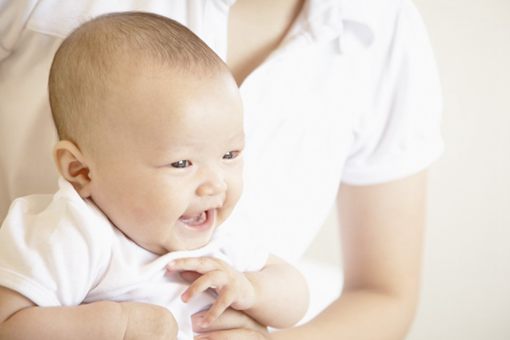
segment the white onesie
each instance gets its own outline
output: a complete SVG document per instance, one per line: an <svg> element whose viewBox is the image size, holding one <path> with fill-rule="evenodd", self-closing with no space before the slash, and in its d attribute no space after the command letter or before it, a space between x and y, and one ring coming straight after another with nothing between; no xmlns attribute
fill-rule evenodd
<svg viewBox="0 0 510 340"><path fill-rule="evenodd" d="M219 229L210 243L199 249L188 251L176 251L160 256L143 249L122 234L93 203L83 200L69 183L60 178L58 192L54 195L33 195L20 198L14 201L0 230L0 285L18 292L34 302L37 306L70 306L102 300L146 302L163 306L171 311L179 325L179 340L193 339L190 316L206 307L213 301L211 296L203 294L186 304L181 301L180 296L188 285L176 274L169 275L165 269L167 264L175 258L213 256L227 262L240 271L258 271L265 265L268 255L266 251L252 244L241 244L232 241L228 233Z"/></svg>

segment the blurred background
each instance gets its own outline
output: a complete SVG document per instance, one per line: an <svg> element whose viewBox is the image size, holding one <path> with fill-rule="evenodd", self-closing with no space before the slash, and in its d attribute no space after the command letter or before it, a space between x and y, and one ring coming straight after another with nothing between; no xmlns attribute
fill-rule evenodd
<svg viewBox="0 0 510 340"><path fill-rule="evenodd" d="M510 0L414 0L428 28L443 85L444 103L443 133L446 146L445 154L432 168L430 173L428 226L421 302L415 322L407 340L510 340ZM307 253L307 257L331 264L340 264L339 245L334 213L333 213Z"/></svg>

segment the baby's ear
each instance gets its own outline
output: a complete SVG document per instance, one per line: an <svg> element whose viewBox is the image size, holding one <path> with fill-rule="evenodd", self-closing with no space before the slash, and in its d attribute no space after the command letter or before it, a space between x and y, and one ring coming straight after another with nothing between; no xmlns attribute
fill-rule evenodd
<svg viewBox="0 0 510 340"><path fill-rule="evenodd" d="M56 165L59 172L66 180L72 184L75 189L82 198L88 198L91 194L90 190L91 184L90 186L91 179L89 174L90 170L86 160L79 148L72 142L65 140L61 140L55 145L53 154Z"/></svg>

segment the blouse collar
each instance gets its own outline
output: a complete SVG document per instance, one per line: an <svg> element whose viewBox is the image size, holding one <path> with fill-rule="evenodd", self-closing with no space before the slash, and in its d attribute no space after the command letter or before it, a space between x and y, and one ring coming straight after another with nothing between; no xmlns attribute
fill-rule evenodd
<svg viewBox="0 0 510 340"><path fill-rule="evenodd" d="M375 36L373 25L374 20L370 9L365 0L308 0L306 3L302 13L304 22L303 30L315 41L337 40L340 52L345 51L356 45L367 47L373 43Z"/></svg>

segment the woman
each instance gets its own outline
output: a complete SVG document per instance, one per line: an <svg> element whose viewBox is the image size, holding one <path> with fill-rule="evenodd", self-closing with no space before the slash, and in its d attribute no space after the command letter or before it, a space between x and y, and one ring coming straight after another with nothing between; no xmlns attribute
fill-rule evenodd
<svg viewBox="0 0 510 340"><path fill-rule="evenodd" d="M261 238L272 252L290 260L298 260L322 224L332 205L336 204L340 212L344 285L342 295L311 321L295 328L269 333L242 314L231 310L208 329L199 330L205 339L403 339L412 319L417 302L425 209L426 169L440 154L442 147L439 131L440 99L435 67L422 22L410 0L237 0L193 0L108 2L92 0L61 2L50 0L0 0L0 216L3 217L11 198L34 192L52 192L56 182L56 173L47 157L56 139L47 104L46 85L49 63L62 38L84 19L106 12L124 10L145 10L169 16L188 26L211 46L230 66L240 87L244 102L247 140L245 194L230 221L240 231Z"/></svg>

